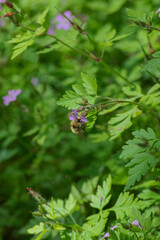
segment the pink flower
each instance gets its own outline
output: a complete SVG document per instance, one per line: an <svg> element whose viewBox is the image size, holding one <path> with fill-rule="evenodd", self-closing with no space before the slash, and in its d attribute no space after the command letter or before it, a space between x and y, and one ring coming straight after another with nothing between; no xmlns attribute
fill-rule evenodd
<svg viewBox="0 0 160 240"><path fill-rule="evenodd" d="M140 229L141 227L139 223L138 220L134 220L132 223L132 225L138 226Z"/></svg>
<svg viewBox="0 0 160 240"><path fill-rule="evenodd" d="M31 82L33 86L37 86L38 84L38 78L37 77L33 77L31 80Z"/></svg>
<svg viewBox="0 0 160 240"><path fill-rule="evenodd" d="M21 89L17 89L19 90L14 91L16 90L10 90L8 91L8 95L1 98L4 100L4 105L7 106L8 106L10 102L16 101L17 97L21 92Z"/></svg>
<svg viewBox="0 0 160 240"><path fill-rule="evenodd" d="M55 20L59 23L56 25L56 29L58 30L62 29L66 30L66 31L70 29L70 24L71 26L70 22L62 15L61 14L57 15L57 16ZM72 16L70 11L65 11L64 14L66 17L72 21L73 20L73 16Z"/></svg>
<svg viewBox="0 0 160 240"><path fill-rule="evenodd" d="M107 232L100 240L104 239L105 238L110 236L109 232ZM114 225L114 226L109 229L111 230L115 230L113 229L117 228L117 225Z"/></svg>
<svg viewBox="0 0 160 240"><path fill-rule="evenodd" d="M0 28L3 28L5 25L5 21L2 19L0 19Z"/></svg>
<svg viewBox="0 0 160 240"><path fill-rule="evenodd" d="M160 8L159 8L156 13L156 15L159 11L160 12ZM160 17L160 13L159 14L159 19Z"/></svg>
<svg viewBox="0 0 160 240"><path fill-rule="evenodd" d="M50 24L49 28L47 33L50 35L54 35L54 27L53 23L55 22L51 21Z"/></svg>
<svg viewBox="0 0 160 240"><path fill-rule="evenodd" d="M4 0L0 0L0 10L1 12L2 8L1 4L7 2Z"/></svg>
<svg viewBox="0 0 160 240"><path fill-rule="evenodd" d="M104 239L105 238L110 236L109 232L107 232L100 240Z"/></svg>
<svg viewBox="0 0 160 240"><path fill-rule="evenodd" d="M78 115L78 114L77 110L72 110L72 113L69 113L69 119L72 121L77 119L82 122L87 122L87 119L83 116Z"/></svg>
<svg viewBox="0 0 160 240"><path fill-rule="evenodd" d="M114 225L114 226L109 229L111 230L115 230L113 229L117 228L117 225Z"/></svg>
<svg viewBox="0 0 160 240"><path fill-rule="evenodd" d="M50 35L54 35L54 29L52 25L50 25L50 26L47 33Z"/></svg>

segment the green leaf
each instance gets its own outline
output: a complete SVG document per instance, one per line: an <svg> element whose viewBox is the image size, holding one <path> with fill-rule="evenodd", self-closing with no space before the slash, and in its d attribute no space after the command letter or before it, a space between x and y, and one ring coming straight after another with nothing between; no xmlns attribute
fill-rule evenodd
<svg viewBox="0 0 160 240"><path fill-rule="evenodd" d="M128 112L118 113L116 116L116 117L111 118L109 122L108 121L109 126L110 124L109 129L111 136L110 140L112 140L120 136L122 132L132 126L132 122L131 119L134 118L140 114L141 114L141 112L138 108L137 105L130 110L126 111Z"/></svg>
<svg viewBox="0 0 160 240"><path fill-rule="evenodd" d="M117 103L119 104L115 104L114 106L107 109L105 109L99 112L98 115L104 115L108 113L112 112L121 107L124 106L128 105L128 103Z"/></svg>
<svg viewBox="0 0 160 240"><path fill-rule="evenodd" d="M14 49L13 54L11 58L12 59L13 59L19 55L27 49L28 47L29 46L33 44L34 40L32 33L30 33L29 31L27 32L26 33L22 35L18 35L14 38L11 40L7 42L10 43L17 43L19 44L15 45L13 49Z"/></svg>
<svg viewBox="0 0 160 240"><path fill-rule="evenodd" d="M36 22L41 25L43 25L44 21L45 23L45 18L47 14L49 9L47 8L46 10L41 13L43 14L41 14L37 17L37 21Z"/></svg>
<svg viewBox="0 0 160 240"><path fill-rule="evenodd" d="M147 62L148 63L144 65L143 70L146 71L147 71L153 74L153 76L158 77L156 78L160 78L160 58L154 58L156 59L151 59L151 60Z"/></svg>
<svg viewBox="0 0 160 240"><path fill-rule="evenodd" d="M35 40L31 39L27 41L26 41L15 46L13 49L15 49L13 52L13 54L11 58L11 60L12 60L23 52L28 48L28 46L32 45L34 41Z"/></svg>
<svg viewBox="0 0 160 240"><path fill-rule="evenodd" d="M137 209L140 209L142 204L142 201L141 201L136 198L134 200L134 194L129 194L129 192L124 192L126 193L121 193L118 198L116 203L113 207L108 210L113 211L114 211L116 215L117 220L118 219L122 219L126 216L124 215L131 216L133 206L134 207Z"/></svg>
<svg viewBox="0 0 160 240"><path fill-rule="evenodd" d="M84 229L91 233L92 236L97 236L101 234L101 231L102 233L104 229L107 221L108 220L109 212L110 211L104 210L97 214L92 215L87 218L88 222L83 225L83 229Z"/></svg>
<svg viewBox="0 0 160 240"><path fill-rule="evenodd" d="M46 29L42 26L40 27L37 29L36 28L35 35L36 36L40 35L45 32Z"/></svg>
<svg viewBox="0 0 160 240"><path fill-rule="evenodd" d="M82 204L82 203L90 201L91 197L91 196L97 185L98 181L99 178L97 177L93 177L93 178L83 183L81 187L80 191L76 188L78 187L72 186L71 191L71 192L73 195L75 199L77 199L78 202Z"/></svg>
<svg viewBox="0 0 160 240"><path fill-rule="evenodd" d="M104 47L102 46L108 47L113 45L113 42L121 40L127 37L133 33L122 34L117 36L114 35L116 35L116 31L114 28L112 31L107 34L105 42L101 42L101 46Z"/></svg>
<svg viewBox="0 0 160 240"><path fill-rule="evenodd" d="M158 83L154 85L148 92L148 93L141 98L140 101L141 102L146 105L150 105L150 106L154 107L160 104L160 83L159 85Z"/></svg>
<svg viewBox="0 0 160 240"><path fill-rule="evenodd" d="M86 91L89 95L97 95L97 86L96 79L95 79L88 75L84 73L81 73L81 74L83 85Z"/></svg>
<svg viewBox="0 0 160 240"><path fill-rule="evenodd" d="M86 118L87 118L86 127L85 131L87 132L91 131L91 130L93 127L97 118L97 114L96 116L97 112L97 109L96 108L91 110L90 110L87 115Z"/></svg>
<svg viewBox="0 0 160 240"><path fill-rule="evenodd" d="M66 91L62 98L61 97L57 103L57 104L65 107L69 109L77 109L81 104L83 100L83 97L85 97L88 101L90 104L94 104L96 98L89 95L96 95L97 93L97 88L96 79L94 79L87 75L83 73L82 74L82 82L75 84L72 87L74 91ZM97 117L94 117L94 121L91 122L95 122L96 118Z"/></svg>
<svg viewBox="0 0 160 240"><path fill-rule="evenodd" d="M106 132L102 132L100 133L90 134L89 137L92 141L92 142L97 143L103 142L107 140L109 138L109 134Z"/></svg>
<svg viewBox="0 0 160 240"><path fill-rule="evenodd" d="M127 95L129 97L135 97L136 99L143 96L143 95L141 91L141 87L138 85L135 86L137 87L123 87L122 89L126 96Z"/></svg>
<svg viewBox="0 0 160 240"><path fill-rule="evenodd" d="M45 228L44 223L41 222L39 225L36 225L32 228L30 228L26 231L30 234L37 234L41 232L43 232L43 231Z"/></svg>
<svg viewBox="0 0 160 240"><path fill-rule="evenodd" d="M141 199L146 200L151 199L155 201L156 203L156 201L159 202L160 200L160 194L159 194L155 192L150 190L150 189L146 189L144 190L137 196Z"/></svg>
<svg viewBox="0 0 160 240"><path fill-rule="evenodd" d="M67 199L65 204L65 208L69 213L73 210L75 206L77 201L75 199L71 193L70 192L68 199Z"/></svg>
<svg viewBox="0 0 160 240"><path fill-rule="evenodd" d="M109 174L109 176L106 180L105 182L104 180L102 187L99 185L98 184L96 195L92 195L91 200L91 204L90 202L91 207L99 209L100 211L109 203L111 196L111 194L109 195L111 188L111 177Z"/></svg>
<svg viewBox="0 0 160 240"><path fill-rule="evenodd" d="M23 134L24 137L31 136L39 131L39 127L37 126L33 128Z"/></svg>
<svg viewBox="0 0 160 240"><path fill-rule="evenodd" d="M57 104L65 107L69 109L76 109L80 106L79 103L82 102L82 98L78 95L72 91L66 91L66 94L61 98L59 100L57 103Z"/></svg>
<svg viewBox="0 0 160 240"><path fill-rule="evenodd" d="M131 133L134 135L134 139L132 140L127 141L125 146L123 146L123 150L121 155L120 157L124 159L131 159L131 161L125 166L129 167L129 176L127 184L126 182L125 190L127 190L132 186L134 185L136 181L140 181L141 177L147 173L149 169L149 167L154 167L156 164L158 160L152 155L153 149L156 153L157 147L160 140L156 138L156 136L154 132L151 128L148 128L146 132L144 129Z"/></svg>
<svg viewBox="0 0 160 240"><path fill-rule="evenodd" d="M128 9L129 8L126 9L128 17L132 20L142 22L146 22L147 19L146 14L144 11L139 12L134 10Z"/></svg>
<svg viewBox="0 0 160 240"><path fill-rule="evenodd" d="M8 43L19 43L27 40L31 38L32 37L32 33L28 31L22 35L16 35L16 37L8 41Z"/></svg>
<svg viewBox="0 0 160 240"><path fill-rule="evenodd" d="M70 194L67 200L66 201L66 202L62 200L58 199L60 200L54 201L55 202L51 205L53 209L53 205L54 206L54 210L55 218L61 218L65 216L70 214L74 210L76 206L76 202L77 202L76 200L70 192ZM50 208L50 206L47 211L48 211L49 214L51 210Z"/></svg>

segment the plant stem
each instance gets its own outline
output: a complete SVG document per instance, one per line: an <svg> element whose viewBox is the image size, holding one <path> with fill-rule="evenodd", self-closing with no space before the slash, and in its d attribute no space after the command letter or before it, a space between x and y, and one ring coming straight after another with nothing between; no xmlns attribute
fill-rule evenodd
<svg viewBox="0 0 160 240"><path fill-rule="evenodd" d="M91 56L84 52L76 48L71 47L71 46L64 42L60 39L58 38L54 35L45 34L48 36L52 37L53 38L67 47L76 52L77 52L82 55L90 58L93 59Z"/></svg>
<svg viewBox="0 0 160 240"><path fill-rule="evenodd" d="M151 108L150 108L145 105L138 102L133 102L129 100L121 99L120 100L111 98L109 97L101 97L109 100L111 100L111 102L105 102L99 103L93 106L101 106L105 107L103 106L108 106L112 104L121 103L125 103L134 104L140 107L141 108L146 110L150 112L160 121L160 115ZM101 96L96 96L99 97Z"/></svg>
<svg viewBox="0 0 160 240"><path fill-rule="evenodd" d="M135 87L135 84L130 82L128 79L123 76L118 72L111 67L105 62L103 60L99 62L106 67L107 69L108 67L108 70L120 77L122 79L128 84Z"/></svg>
<svg viewBox="0 0 160 240"><path fill-rule="evenodd" d="M31 23L37 27L40 26L32 20L32 19L22 12L17 11L14 7L13 9L15 10L15 12L21 15L25 18L29 20Z"/></svg>

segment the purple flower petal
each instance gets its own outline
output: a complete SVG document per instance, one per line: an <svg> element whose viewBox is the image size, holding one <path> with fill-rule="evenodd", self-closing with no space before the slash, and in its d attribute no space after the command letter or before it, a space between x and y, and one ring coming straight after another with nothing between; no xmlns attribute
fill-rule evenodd
<svg viewBox="0 0 160 240"><path fill-rule="evenodd" d="M37 86L38 82L38 78L37 77L33 77L31 80L31 82L33 86Z"/></svg>
<svg viewBox="0 0 160 240"><path fill-rule="evenodd" d="M64 16L60 14L56 16L56 21L59 22L63 21L64 17Z"/></svg>
<svg viewBox="0 0 160 240"><path fill-rule="evenodd" d="M59 14L59 16L58 14L55 20L59 23L56 25L56 29L58 30L62 29L66 30L66 31L70 29L71 24L70 23L63 15ZM72 20L73 18L73 16L72 16L70 11L68 10L64 12L64 14L68 19Z"/></svg>
<svg viewBox="0 0 160 240"><path fill-rule="evenodd" d="M53 26L50 26L47 33L50 35L54 35L54 30Z"/></svg>
<svg viewBox="0 0 160 240"><path fill-rule="evenodd" d="M21 93L21 89L17 89L19 90L15 91L15 96L17 96Z"/></svg>
<svg viewBox="0 0 160 240"><path fill-rule="evenodd" d="M70 114L69 113L69 118L71 121L76 119L77 117Z"/></svg>
<svg viewBox="0 0 160 240"><path fill-rule="evenodd" d="M67 22L63 25L63 29L67 31L68 30L70 29L70 23L68 22L67 24Z"/></svg>
<svg viewBox="0 0 160 240"><path fill-rule="evenodd" d="M7 106L9 105L10 101L11 101L9 96L5 96L1 98L4 100L4 105Z"/></svg>
<svg viewBox="0 0 160 240"><path fill-rule="evenodd" d="M0 19L0 26L1 28L5 26L5 21L2 19Z"/></svg>
<svg viewBox="0 0 160 240"><path fill-rule="evenodd" d="M72 110L72 114L76 115L77 117L78 115L78 111L76 110Z"/></svg>
<svg viewBox="0 0 160 240"><path fill-rule="evenodd" d="M87 122L87 119L83 116L81 116L82 123L83 122Z"/></svg>
<svg viewBox="0 0 160 240"><path fill-rule="evenodd" d="M63 25L60 23L56 25L56 29L59 30L63 28Z"/></svg>
<svg viewBox="0 0 160 240"><path fill-rule="evenodd" d="M21 92L21 89L16 90L16 92L13 88L13 90L9 90L8 92L8 96L5 96L1 98L4 100L4 105L8 106L10 102L15 101L16 101L17 97Z"/></svg>
<svg viewBox="0 0 160 240"><path fill-rule="evenodd" d="M156 13L156 15L159 11L160 13L160 8L159 8ZM160 14L158 15L159 17L160 19Z"/></svg>
<svg viewBox="0 0 160 240"><path fill-rule="evenodd" d="M100 240L104 239L105 238L110 236L109 232L107 232Z"/></svg>
<svg viewBox="0 0 160 240"><path fill-rule="evenodd" d="M117 225L115 225L109 229L113 230L118 227L117 226Z"/></svg>
<svg viewBox="0 0 160 240"><path fill-rule="evenodd" d="M1 12L2 8L1 4L6 2L6 0L0 0L0 10Z"/></svg>
<svg viewBox="0 0 160 240"><path fill-rule="evenodd" d="M64 15L69 19L72 21L73 17L71 14L72 13L68 10L64 12Z"/></svg>
<svg viewBox="0 0 160 240"><path fill-rule="evenodd" d="M138 220L134 220L132 223L132 225L138 226L140 229L141 227L139 223Z"/></svg>
<svg viewBox="0 0 160 240"><path fill-rule="evenodd" d="M9 90L8 93L9 95L13 95L15 91L16 90Z"/></svg>

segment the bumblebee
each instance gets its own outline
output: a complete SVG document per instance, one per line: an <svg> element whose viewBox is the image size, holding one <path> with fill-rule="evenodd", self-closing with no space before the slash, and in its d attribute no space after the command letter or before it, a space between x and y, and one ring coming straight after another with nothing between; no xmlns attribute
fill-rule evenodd
<svg viewBox="0 0 160 240"><path fill-rule="evenodd" d="M72 120L70 125L71 127L71 131L75 134L77 134L82 135L82 134L85 129L86 125L86 123L81 120L81 117L77 117L76 119Z"/></svg>

